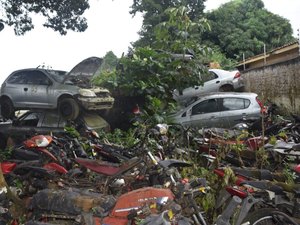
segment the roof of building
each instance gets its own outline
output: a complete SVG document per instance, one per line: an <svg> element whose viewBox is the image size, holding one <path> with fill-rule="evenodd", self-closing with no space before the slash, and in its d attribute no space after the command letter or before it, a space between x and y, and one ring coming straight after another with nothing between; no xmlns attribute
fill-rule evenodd
<svg viewBox="0 0 300 225"><path fill-rule="evenodd" d="M264 53L254 56L248 58L243 61L240 61L237 66L242 66L240 65L246 64L257 61L261 60L270 56L273 55L282 53L296 48L299 48L299 44L298 40L286 44L277 48L271 50L265 53Z"/></svg>

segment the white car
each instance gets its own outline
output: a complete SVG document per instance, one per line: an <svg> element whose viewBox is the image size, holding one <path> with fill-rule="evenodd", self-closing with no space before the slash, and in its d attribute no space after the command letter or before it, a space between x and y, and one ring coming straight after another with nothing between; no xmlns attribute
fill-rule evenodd
<svg viewBox="0 0 300 225"><path fill-rule="evenodd" d="M173 91L173 97L178 103L182 105L186 105L191 102L192 102L200 96L206 93L213 92L224 92L235 91L241 89L244 85L244 80L241 76L240 72L238 70L232 71L228 71L220 69L209 69L209 73L204 75L200 79L204 82L203 85L191 87L184 89L180 94L178 90Z"/></svg>

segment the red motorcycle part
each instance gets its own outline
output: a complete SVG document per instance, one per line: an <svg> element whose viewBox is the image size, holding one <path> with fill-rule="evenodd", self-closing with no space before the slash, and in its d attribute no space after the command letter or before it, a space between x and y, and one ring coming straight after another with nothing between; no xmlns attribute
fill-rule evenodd
<svg viewBox="0 0 300 225"><path fill-rule="evenodd" d="M146 205L155 205L158 199L163 198L170 200L174 200L174 195L170 189L166 189L149 187L138 189L122 195L118 198L117 202L110 214L110 215L102 219L95 218L95 225L102 225L106 224L113 225L127 225L128 221L127 217L132 210L137 210L141 208ZM152 213L156 213L155 207L151 207Z"/></svg>
<svg viewBox="0 0 300 225"><path fill-rule="evenodd" d="M140 163L140 159L137 157L135 157L131 159L119 165L120 164L115 164L103 161L97 160L88 159L84 158L76 158L75 161L81 165L97 173L103 174L107 176L113 176L121 173L127 171L135 166Z"/></svg>
<svg viewBox="0 0 300 225"><path fill-rule="evenodd" d="M59 160L50 152L46 149L44 148L37 148L35 149L43 153L52 159L52 160L57 161Z"/></svg>
<svg viewBox="0 0 300 225"><path fill-rule="evenodd" d="M237 196L243 199L247 197L248 195L249 194L245 191L241 190L237 188L231 187L226 187L226 191L232 195L233 196Z"/></svg>
<svg viewBox="0 0 300 225"><path fill-rule="evenodd" d="M236 175L236 179L237 178L235 183L236 185L240 185L240 183L248 180L248 179L240 175ZM223 169L216 169L215 168L214 173L221 177L224 177L225 173Z"/></svg>
<svg viewBox="0 0 300 225"><path fill-rule="evenodd" d="M300 164L299 164L295 166L294 169L297 173L300 173Z"/></svg>
<svg viewBox="0 0 300 225"><path fill-rule="evenodd" d="M62 174L66 174L68 171L62 166L57 164L57 163L52 162L47 164L46 164L42 167L44 168L51 171L55 171Z"/></svg>
<svg viewBox="0 0 300 225"><path fill-rule="evenodd" d="M37 135L23 142L24 145L28 148L32 148L45 147L51 143L53 139L52 138L51 136L47 135ZM43 146L40 145L43 144Z"/></svg>
<svg viewBox="0 0 300 225"><path fill-rule="evenodd" d="M16 163L8 162L2 162L1 164L0 162L2 172L3 174L7 174L14 170L14 168L15 168L17 164Z"/></svg>
<svg viewBox="0 0 300 225"><path fill-rule="evenodd" d="M25 147L30 149L33 148L41 152L51 158L52 160L57 161L58 161L56 157L50 152L44 147L46 147L51 143L53 139L52 138L50 135L36 135L29 139L23 142L23 143L25 146Z"/></svg>
<svg viewBox="0 0 300 225"><path fill-rule="evenodd" d="M244 143L249 149L255 151L259 149L259 148L263 146L263 142L262 137L256 137L252 138L248 138Z"/></svg>

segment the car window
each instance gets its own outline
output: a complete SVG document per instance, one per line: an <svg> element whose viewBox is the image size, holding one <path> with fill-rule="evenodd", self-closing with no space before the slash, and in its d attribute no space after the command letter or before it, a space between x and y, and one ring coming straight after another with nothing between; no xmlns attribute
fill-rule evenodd
<svg viewBox="0 0 300 225"><path fill-rule="evenodd" d="M217 74L213 73L215 72L209 71L209 73L208 74L204 74L202 77L202 81L205 82L218 78Z"/></svg>
<svg viewBox="0 0 300 225"><path fill-rule="evenodd" d="M27 74L27 84L38 85L48 85L50 84L50 80L49 79L43 72L39 71L28 71Z"/></svg>
<svg viewBox="0 0 300 225"><path fill-rule="evenodd" d="M217 100L215 99L208 99L210 100L205 100L197 104L192 107L192 115L202 114L207 113L217 112L218 110Z"/></svg>
<svg viewBox="0 0 300 225"><path fill-rule="evenodd" d="M23 71L19 72L18 72L12 75L7 81L8 83L13 84L25 84L27 81L27 77L25 72Z"/></svg>
<svg viewBox="0 0 300 225"><path fill-rule="evenodd" d="M27 126L36 127L39 121L40 115L40 113L31 113L27 114L21 117L20 118L17 122L17 125L20 126Z"/></svg>
<svg viewBox="0 0 300 225"><path fill-rule="evenodd" d="M47 70L47 71L52 78L56 81L60 83L62 83L65 78L65 77L67 73L66 71L54 70Z"/></svg>
<svg viewBox="0 0 300 225"><path fill-rule="evenodd" d="M46 113L42 121L41 126L42 127L59 127L60 118L58 114L52 113Z"/></svg>
<svg viewBox="0 0 300 225"><path fill-rule="evenodd" d="M224 98L223 101L222 107L222 111L232 110L236 110L248 108L250 104L250 100L249 99L239 98Z"/></svg>

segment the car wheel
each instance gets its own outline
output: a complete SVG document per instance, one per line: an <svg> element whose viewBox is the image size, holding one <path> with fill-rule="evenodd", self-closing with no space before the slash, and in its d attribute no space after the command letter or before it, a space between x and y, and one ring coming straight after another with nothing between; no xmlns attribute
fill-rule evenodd
<svg viewBox="0 0 300 225"><path fill-rule="evenodd" d="M1 114L4 119L11 119L15 116L15 112L14 107L12 101L8 98L6 97L1 100Z"/></svg>
<svg viewBox="0 0 300 225"><path fill-rule="evenodd" d="M78 116L80 111L78 103L72 98L65 98L61 100L60 101L58 105L58 110L59 112L62 116L63 117L68 120L75 120Z"/></svg>
<svg viewBox="0 0 300 225"><path fill-rule="evenodd" d="M225 85L221 87L220 87L219 91L224 92L229 92L234 91L234 90L232 85Z"/></svg>

